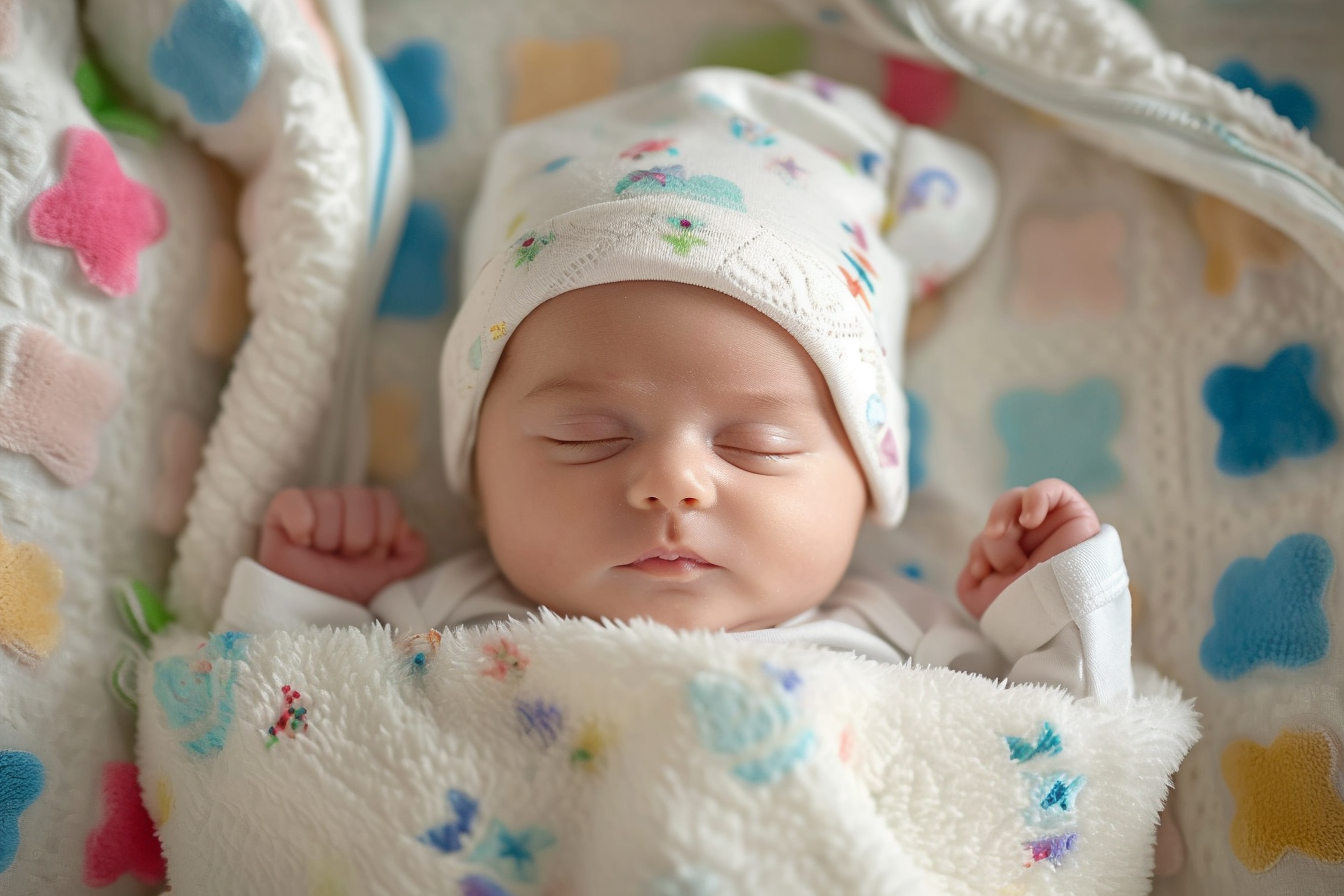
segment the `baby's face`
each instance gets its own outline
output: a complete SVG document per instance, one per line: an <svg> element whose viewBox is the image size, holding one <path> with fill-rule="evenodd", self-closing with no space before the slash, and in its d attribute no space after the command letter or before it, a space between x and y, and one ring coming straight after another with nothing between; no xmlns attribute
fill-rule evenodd
<svg viewBox="0 0 1344 896"><path fill-rule="evenodd" d="M486 535L505 577L526 597L561 614L624 620L643 616L674 627L744 630L772 627L823 601L846 571L867 504L866 485L821 374L805 351L778 324L741 302L704 287L640 280L583 288L549 300L523 320L508 345L482 407L474 464Z"/></svg>

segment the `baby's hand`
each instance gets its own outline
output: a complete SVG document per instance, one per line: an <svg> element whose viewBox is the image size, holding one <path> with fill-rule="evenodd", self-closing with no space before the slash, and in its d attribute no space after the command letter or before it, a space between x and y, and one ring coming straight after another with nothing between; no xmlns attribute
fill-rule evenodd
<svg viewBox="0 0 1344 896"><path fill-rule="evenodd" d="M423 538L408 525L394 496L388 490L347 486L343 487L302 490L291 488L278 493L269 505L263 524L256 560L270 570L299 583L360 604L367 604L380 590L395 581L412 576L422 568L427 553Z"/></svg>
<svg viewBox="0 0 1344 896"><path fill-rule="evenodd" d="M983 531L972 541L968 561L957 581L957 593L961 602L975 619L980 619L994 599L1013 581L1032 567L1100 533L1100 523L1092 508L1076 489L1059 479L1045 479L1025 488L1018 487L1005 493L994 503Z"/></svg>

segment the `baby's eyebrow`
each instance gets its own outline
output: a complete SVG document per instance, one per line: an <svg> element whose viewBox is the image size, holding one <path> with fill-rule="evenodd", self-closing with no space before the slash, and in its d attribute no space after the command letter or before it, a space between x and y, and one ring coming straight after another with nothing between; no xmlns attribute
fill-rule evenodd
<svg viewBox="0 0 1344 896"><path fill-rule="evenodd" d="M566 373L543 381L527 392L523 397L524 401L550 396L571 394L586 395L609 394L617 392L633 395L653 394L657 389L651 384L634 381L622 381L596 377L575 377ZM728 387L719 394L728 401L757 412L780 412L806 410L815 406L806 396L793 391L774 389L748 390L734 390Z"/></svg>
<svg viewBox="0 0 1344 896"><path fill-rule="evenodd" d="M522 399L527 400L549 395L570 393L583 394L595 394L610 390L610 381L604 381L596 379L581 379L566 375L562 375L545 380L527 392Z"/></svg>

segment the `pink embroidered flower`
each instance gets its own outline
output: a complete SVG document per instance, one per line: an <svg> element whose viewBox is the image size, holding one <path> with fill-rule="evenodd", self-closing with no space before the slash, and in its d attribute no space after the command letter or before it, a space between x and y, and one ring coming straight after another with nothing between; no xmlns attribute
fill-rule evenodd
<svg viewBox="0 0 1344 896"><path fill-rule="evenodd" d="M672 155L677 155L678 151L674 145L676 141L673 137L664 139L657 139L645 140L635 144L621 153L619 158L637 160L641 159L644 155L665 151Z"/></svg>
<svg viewBox="0 0 1344 896"><path fill-rule="evenodd" d="M529 658L523 655L516 644L511 639L503 638L496 641L487 642L482 649L487 664L481 674L502 682L512 677L521 677L529 664Z"/></svg>

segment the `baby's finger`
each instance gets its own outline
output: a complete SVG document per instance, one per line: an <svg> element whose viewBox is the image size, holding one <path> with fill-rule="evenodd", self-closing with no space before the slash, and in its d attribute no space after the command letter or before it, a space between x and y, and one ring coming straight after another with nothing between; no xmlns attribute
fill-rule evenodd
<svg viewBox="0 0 1344 896"><path fill-rule="evenodd" d="M968 560L964 571L977 583L983 580L991 572L991 565L985 553L983 536L978 536L971 542Z"/></svg>
<svg viewBox="0 0 1344 896"><path fill-rule="evenodd" d="M398 502L390 490L383 488L374 489L374 499L377 512L377 530L375 550L380 556L386 556L394 543L402 515Z"/></svg>
<svg viewBox="0 0 1344 896"><path fill-rule="evenodd" d="M339 549L344 526L342 503L338 492L331 489L313 489L308 492L316 515L316 521L312 542L314 547L323 552L334 553Z"/></svg>
<svg viewBox="0 0 1344 896"><path fill-rule="evenodd" d="M310 547L316 522L315 512L309 497L302 491L296 488L288 488L283 490L273 498L268 511L268 516L290 542L301 547Z"/></svg>
<svg viewBox="0 0 1344 896"><path fill-rule="evenodd" d="M1021 511L1021 501L1026 489L1021 487L1012 488L998 497L990 509L984 533L991 538L1002 538L1016 521Z"/></svg>
<svg viewBox="0 0 1344 896"><path fill-rule="evenodd" d="M1013 520L1000 537L987 537L983 539L985 556L995 572L1005 575L1011 575L1021 570L1027 561L1027 557L1020 543L1023 531L1020 525Z"/></svg>
<svg viewBox="0 0 1344 896"><path fill-rule="evenodd" d="M1018 521L1025 529L1033 529L1042 524L1051 510L1058 506L1070 488L1060 479L1045 479L1032 484L1022 496L1022 509Z"/></svg>
<svg viewBox="0 0 1344 896"><path fill-rule="evenodd" d="M341 551L346 556L363 556L374 544L377 531L377 509L373 493L369 489L356 486L344 486L339 491L343 507L343 528Z"/></svg>

